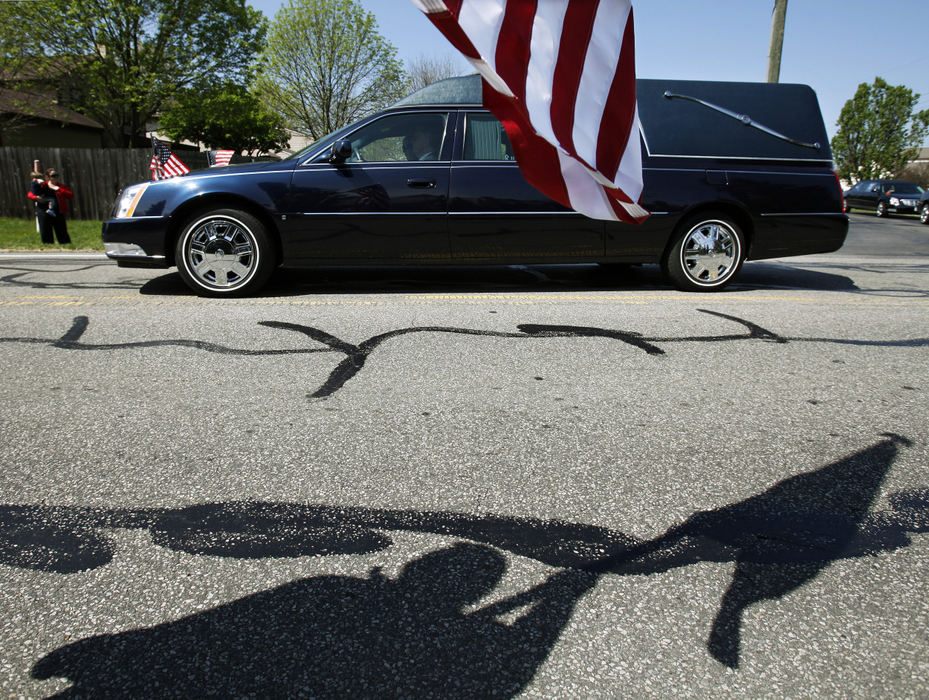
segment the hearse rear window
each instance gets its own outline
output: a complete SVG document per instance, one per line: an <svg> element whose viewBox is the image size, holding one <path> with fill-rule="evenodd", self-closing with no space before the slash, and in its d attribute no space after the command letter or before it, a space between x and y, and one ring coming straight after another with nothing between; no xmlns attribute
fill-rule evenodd
<svg viewBox="0 0 929 700"><path fill-rule="evenodd" d="M758 83L733 83L640 79L636 82L640 118L649 155L699 157L806 160L831 161L831 152L815 93L806 85Z"/></svg>

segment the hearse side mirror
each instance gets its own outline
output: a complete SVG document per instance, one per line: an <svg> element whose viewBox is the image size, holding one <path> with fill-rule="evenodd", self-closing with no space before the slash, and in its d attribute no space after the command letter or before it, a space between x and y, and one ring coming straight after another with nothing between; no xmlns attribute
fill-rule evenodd
<svg viewBox="0 0 929 700"><path fill-rule="evenodd" d="M352 155L353 151L351 141L347 139L340 139L333 144L331 154L329 158L329 162L334 163L338 163L346 161Z"/></svg>

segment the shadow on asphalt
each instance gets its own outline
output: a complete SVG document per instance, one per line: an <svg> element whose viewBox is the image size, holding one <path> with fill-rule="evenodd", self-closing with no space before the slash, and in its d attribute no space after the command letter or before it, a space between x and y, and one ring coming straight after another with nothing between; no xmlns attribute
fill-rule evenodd
<svg viewBox="0 0 929 700"><path fill-rule="evenodd" d="M620 342L652 356L666 355L666 344L693 343L758 342L782 345L793 343L812 343L870 347L929 347L929 338L850 338L791 336L777 333L750 320L718 311L697 308L697 312L733 323L730 332L679 336L646 336L630 329L558 324L517 323L514 330L495 330L464 327L431 325L402 327L375 334L359 342L346 340L318 327L277 320L261 320L258 325L304 336L308 341L306 347L270 348L238 348L194 338L164 338L105 343L84 342L83 337L92 322L88 315L73 316L71 326L62 335L55 337L13 336L0 338L0 344L12 343L49 346L76 352L112 352L121 350L175 346L192 348L219 355L252 357L333 353L342 357L323 384L305 396L310 399L325 399L337 392L363 369L372 353L392 339L413 334L443 334L518 340L556 338L598 338Z"/></svg>
<svg viewBox="0 0 929 700"><path fill-rule="evenodd" d="M888 433L875 443L814 470L793 475L740 502L697 513L652 540L642 540L599 526L516 517L258 502L209 503L174 509L119 509L0 505L0 561L7 565L63 574L106 566L118 553L106 531L115 528L148 529L155 545L193 555L244 559L361 554L388 549L392 532L414 531L465 540L403 563L399 576L390 579L376 567L363 577L325 575L301 579L153 627L91 637L59 648L35 663L35 678L65 677L76 684L60 697L172 697L249 695L509 697L525 687L554 646L581 598L604 576L654 575L705 561L736 565L705 643L708 653L725 667L739 667L744 611L765 600L777 600L809 581L834 562L907 548L913 533L929 533L929 488L890 494L890 510L872 511L899 450L911 444L905 437ZM501 581L507 567L504 551L558 568L537 586L474 609Z"/></svg>
<svg viewBox="0 0 929 700"><path fill-rule="evenodd" d="M285 297L312 294L403 294L557 292L584 292L633 291L674 293L674 289L665 282L657 265L606 266L586 264L581 265L488 266L472 267L389 267L291 268L278 270L259 295L263 297ZM761 261L747 263L736 280L721 294L735 294L766 289L856 290L850 277L830 272L797 268L782 264ZM141 294L171 296L193 296L175 271L147 281L140 289Z"/></svg>

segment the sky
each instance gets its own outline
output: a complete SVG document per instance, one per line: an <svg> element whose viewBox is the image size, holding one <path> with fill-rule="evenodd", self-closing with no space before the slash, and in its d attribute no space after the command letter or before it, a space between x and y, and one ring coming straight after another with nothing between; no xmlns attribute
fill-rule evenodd
<svg viewBox="0 0 929 700"><path fill-rule="evenodd" d="M929 0L788 0L780 82L808 84L817 92L827 131L831 139L842 107L861 83L872 83L878 75L893 85L904 85L922 96L917 109L929 109ZM766 78L773 0L633 0L635 23L637 77L646 78L763 82ZM380 33L397 49L399 58L407 64L420 56L453 58L463 74L474 71L409 0L361 0L361 4L376 17ZM277 0L250 0L250 4L272 18L284 2Z"/></svg>

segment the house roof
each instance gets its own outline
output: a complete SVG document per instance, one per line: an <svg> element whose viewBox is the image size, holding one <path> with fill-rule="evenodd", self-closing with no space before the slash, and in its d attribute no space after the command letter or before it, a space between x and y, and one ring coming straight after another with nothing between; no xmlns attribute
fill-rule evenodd
<svg viewBox="0 0 929 700"><path fill-rule="evenodd" d="M82 63L86 63L93 56L81 56L61 55L55 56L37 55L21 56L19 60L13 60L7 65L0 67L0 81L8 86L30 82L47 82L56 78L68 75L77 69Z"/></svg>
<svg viewBox="0 0 929 700"><path fill-rule="evenodd" d="M24 115L31 117L102 130L104 127L98 122L79 113L61 106L56 103L48 97L10 89L0 89L0 113L4 112Z"/></svg>

